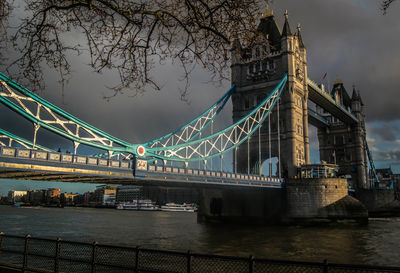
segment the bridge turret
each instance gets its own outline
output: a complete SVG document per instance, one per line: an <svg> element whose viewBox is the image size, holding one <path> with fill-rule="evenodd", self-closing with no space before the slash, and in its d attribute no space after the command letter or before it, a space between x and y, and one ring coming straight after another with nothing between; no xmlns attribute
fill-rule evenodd
<svg viewBox="0 0 400 273"><path fill-rule="evenodd" d="M329 130L318 128L318 135L320 147L320 159L330 163L339 164L339 175L343 175L351 176L351 185L355 190L368 188L367 179L367 164L365 140L366 136L364 111L361 98L359 93L354 86L351 98L348 95L341 80L337 79L332 90L331 94L337 102L341 104L346 110L350 110L359 121L355 123L346 123L333 117L334 122L330 125Z"/></svg>
<svg viewBox="0 0 400 273"><path fill-rule="evenodd" d="M247 114L269 94L284 75L288 73L288 80L281 97L280 103L279 126L278 125L278 117L275 109L271 114L270 124L266 121L261 128L260 137L257 131L249 142L242 144L235 152L234 161L234 169L240 172L249 172L259 169L259 164L272 157L279 157L281 174L287 177L295 177L298 167L309 162L308 111L307 104L308 98L306 50L299 31L295 34L291 31L287 11L285 15L285 23L282 34L275 20L273 12L267 7L266 12L262 15L253 44L241 49L241 59L238 61L232 57L232 80L236 85L236 92L232 95L233 113L233 121L235 122ZM234 47L238 47L237 42Z"/></svg>
<svg viewBox="0 0 400 273"><path fill-rule="evenodd" d="M302 38L301 32L301 28L300 24L298 24L297 29L297 38L299 46L300 49L305 50L305 46Z"/></svg>
<svg viewBox="0 0 400 273"><path fill-rule="evenodd" d="M353 91L351 101L351 109L353 113L357 113L361 111L361 107L360 98L356 90L354 85L353 87Z"/></svg>
<svg viewBox="0 0 400 273"><path fill-rule="evenodd" d="M291 31L290 25L288 19L288 12L286 9L285 14L285 21L281 37L281 42L282 50L285 54L285 52L290 53L294 51L294 46L295 48L294 41L294 37Z"/></svg>
<svg viewBox="0 0 400 273"><path fill-rule="evenodd" d="M355 86L353 86L353 91L351 101L351 110L360 122L364 122L365 117L364 114L364 106L360 93L360 91L355 89Z"/></svg>
<svg viewBox="0 0 400 273"><path fill-rule="evenodd" d="M289 22L288 21L288 12L286 9L284 16L285 14L285 22L283 28L282 37L287 37L292 36L292 34Z"/></svg>
<svg viewBox="0 0 400 273"><path fill-rule="evenodd" d="M237 86L240 82L241 66L242 51L242 47L240 42L237 38L233 41L231 49L231 61L232 59L231 68L231 78L232 84L236 84Z"/></svg>

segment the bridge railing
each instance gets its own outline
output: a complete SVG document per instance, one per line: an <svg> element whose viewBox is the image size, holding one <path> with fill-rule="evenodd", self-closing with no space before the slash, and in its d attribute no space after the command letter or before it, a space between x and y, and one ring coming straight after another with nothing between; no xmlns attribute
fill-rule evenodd
<svg viewBox="0 0 400 273"><path fill-rule="evenodd" d="M85 156L66 153L52 152L43 151L11 147L0 147L0 156L10 157L24 159L30 159L42 161L53 162L68 164L77 164L91 166L109 167L114 168L131 169L132 165L131 161L127 160L113 160L101 158L97 158Z"/></svg>
<svg viewBox="0 0 400 273"><path fill-rule="evenodd" d="M164 166L152 164L147 164L147 161L138 159L136 163L135 177L139 177L148 178L156 176L165 180L170 179L179 178L180 180L184 179L194 181L202 181L223 183L226 182L237 184L253 185L275 187L281 187L284 180L276 177L269 177L261 175L247 174L240 174L229 172L211 170L184 168L186 167ZM11 158L41 162L45 162L51 165L55 163L59 163L67 165L84 166L87 168L94 167L111 168L123 170L133 170L132 161L128 160L115 160L71 154L67 153L51 152L12 147L0 147L0 157Z"/></svg>
<svg viewBox="0 0 400 273"><path fill-rule="evenodd" d="M391 267L356 265L330 264L325 260L321 262L305 262L265 259L259 259L252 256L246 257L239 257L199 254L190 252L149 249L137 247L129 247L106 245L96 243L85 243L60 239L54 240L41 238L6 235L0 232L0 271L9 272L39 272L43 273L52 272L89 272L93 273L100 272L148 272L159 273L174 272L179 273L202 272L225 273L237 272L246 273L307 272L317 273L340 272L356 273L367 272L400 272L400 267Z"/></svg>
<svg viewBox="0 0 400 273"><path fill-rule="evenodd" d="M208 177L214 180L233 181L242 181L258 183L269 183L267 184L275 183L280 186L280 185L284 180L277 177L270 177L261 175L247 174L243 174L211 170L196 169L175 167L171 166L166 166L150 164L141 170L148 176L151 176L153 174L163 174L168 175L168 177L178 176L182 176L190 178L201 177ZM137 169L137 175L140 175L140 170Z"/></svg>

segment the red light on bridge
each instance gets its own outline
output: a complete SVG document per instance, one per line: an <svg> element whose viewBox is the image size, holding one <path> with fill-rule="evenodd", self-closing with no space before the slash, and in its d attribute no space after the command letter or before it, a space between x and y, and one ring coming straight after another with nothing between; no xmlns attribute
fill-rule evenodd
<svg viewBox="0 0 400 273"><path fill-rule="evenodd" d="M139 147L138 145L137 152L137 153L139 156L143 156L144 155L146 151L144 147L141 145Z"/></svg>

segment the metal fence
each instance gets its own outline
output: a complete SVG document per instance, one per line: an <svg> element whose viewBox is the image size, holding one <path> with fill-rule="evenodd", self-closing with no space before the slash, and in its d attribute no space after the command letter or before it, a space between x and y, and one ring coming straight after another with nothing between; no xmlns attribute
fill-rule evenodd
<svg viewBox="0 0 400 273"><path fill-rule="evenodd" d="M252 256L245 258L198 254L186 252L167 251L106 245L66 241L59 239L55 240L40 238L34 238L28 235L24 237L20 236L6 235L0 232L0 272L88 272L107 273L120 272L177 273L259 273L263 272L280 273L301 273L305 272L316 273L328 273L344 272L348 273L393 272L400 272L400 268L388 267L330 264L325 261L320 263L271 260L267 259L257 259Z"/></svg>

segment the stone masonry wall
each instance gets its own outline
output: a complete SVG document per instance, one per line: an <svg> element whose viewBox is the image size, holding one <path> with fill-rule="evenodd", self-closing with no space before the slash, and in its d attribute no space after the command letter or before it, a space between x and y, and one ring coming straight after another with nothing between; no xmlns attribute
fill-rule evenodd
<svg viewBox="0 0 400 273"><path fill-rule="evenodd" d="M287 190L287 216L293 218L301 218L318 217L318 209L328 206L345 197L348 195L348 189L347 180L343 178L320 178L318 179L290 179L286 182Z"/></svg>

